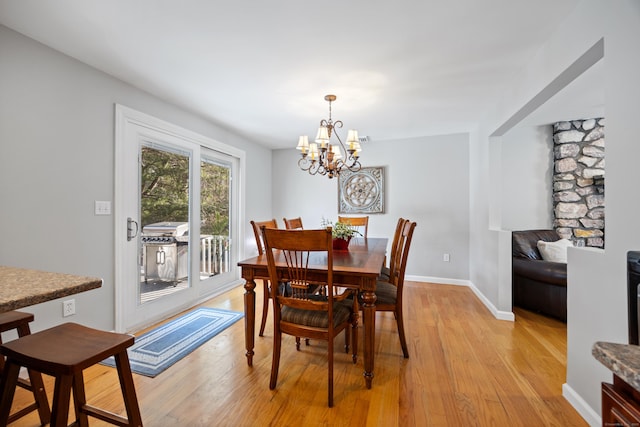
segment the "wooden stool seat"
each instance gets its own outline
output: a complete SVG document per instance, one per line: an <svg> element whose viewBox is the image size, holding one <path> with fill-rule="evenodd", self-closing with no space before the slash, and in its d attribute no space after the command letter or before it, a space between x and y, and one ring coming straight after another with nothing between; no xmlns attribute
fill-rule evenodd
<svg viewBox="0 0 640 427"><path fill-rule="evenodd" d="M28 313L18 311L0 312L0 332L5 332L11 330L18 330L22 325L27 325L34 320L34 314Z"/></svg>
<svg viewBox="0 0 640 427"><path fill-rule="evenodd" d="M34 403L25 407L8 417L8 422L10 423L38 409L40 420L43 425L49 423L51 414L41 374L39 372L28 369L29 381L18 377L17 385L32 392L34 397ZM19 338L30 335L30 330L29 323L34 320L33 314L16 311L0 312L0 332L4 332L16 330ZM4 358L0 356L0 372L4 371ZM0 344L2 344L2 339L0 335Z"/></svg>
<svg viewBox="0 0 640 427"><path fill-rule="evenodd" d="M88 426L88 415L116 425L129 426L141 426L142 422L126 349L134 343L134 336L97 330L73 323L65 323L2 345L0 351L6 358L6 364L0 385L3 398L0 404L0 425L6 422L16 386L18 372L21 366L55 377L55 385L51 421L51 427L67 426L71 389L73 392L77 425ZM114 356L122 390L127 418L86 404L83 376L83 370L100 362L110 356Z"/></svg>

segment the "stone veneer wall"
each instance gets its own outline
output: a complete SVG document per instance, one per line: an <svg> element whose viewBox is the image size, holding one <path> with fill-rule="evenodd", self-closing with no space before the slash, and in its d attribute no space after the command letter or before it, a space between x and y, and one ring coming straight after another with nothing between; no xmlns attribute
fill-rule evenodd
<svg viewBox="0 0 640 427"><path fill-rule="evenodd" d="M605 163L604 118L558 122L553 125L554 151L553 199L554 213L554 227L561 237L573 240L576 246L587 246L604 248L604 224L605 210L604 185Z"/></svg>

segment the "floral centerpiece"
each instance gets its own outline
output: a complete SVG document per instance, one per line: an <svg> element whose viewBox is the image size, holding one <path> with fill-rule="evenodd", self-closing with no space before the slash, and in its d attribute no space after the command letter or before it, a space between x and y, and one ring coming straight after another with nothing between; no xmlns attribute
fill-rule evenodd
<svg viewBox="0 0 640 427"><path fill-rule="evenodd" d="M321 225L324 227L332 226L333 248L335 250L347 250L350 241L353 236L358 235L362 235L359 231L352 226L348 224L339 222L333 223L330 221L323 218Z"/></svg>

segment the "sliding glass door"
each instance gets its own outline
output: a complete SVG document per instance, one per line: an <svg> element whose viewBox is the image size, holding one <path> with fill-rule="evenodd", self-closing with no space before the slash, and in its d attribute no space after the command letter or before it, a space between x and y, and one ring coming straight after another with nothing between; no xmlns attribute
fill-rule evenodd
<svg viewBox="0 0 640 427"><path fill-rule="evenodd" d="M122 107L117 118L116 206L116 210L116 324L119 331L131 331L193 306L207 297L215 295L240 283L238 271L235 267L240 253L234 244L240 231L240 172L243 153L182 129Z"/></svg>

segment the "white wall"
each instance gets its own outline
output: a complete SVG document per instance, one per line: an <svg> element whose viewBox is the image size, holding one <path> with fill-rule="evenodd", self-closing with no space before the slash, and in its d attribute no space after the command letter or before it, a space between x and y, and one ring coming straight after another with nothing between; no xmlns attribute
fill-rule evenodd
<svg viewBox="0 0 640 427"><path fill-rule="evenodd" d="M640 67L640 50L637 45L640 38L640 2L632 0L613 2L601 12L594 5L591 20L594 24L602 22L605 45L605 107L607 151L606 214L606 251L574 250L569 261L576 260L569 265L568 314L568 344L569 360L567 376L567 384L588 402L595 409L600 412L599 381L604 380L611 381L611 375L589 354L595 341L627 342L626 289L626 251L640 248L640 224L637 219L637 213L640 209L640 198L629 196L633 189L633 183L640 182L640 171L637 166L637 160L640 155L640 147L637 143L637 121L640 111L637 101L640 97L640 88L637 71Z"/></svg>
<svg viewBox="0 0 640 427"><path fill-rule="evenodd" d="M501 181L502 185L501 212L501 229L508 230L546 229L552 228L553 218L552 186L553 172L553 139L552 126L516 127L501 138Z"/></svg>
<svg viewBox="0 0 640 427"><path fill-rule="evenodd" d="M0 27L0 217L2 237L0 245L0 264L101 277L105 281L101 289L75 295L77 313L73 321L108 330L114 328L114 231L113 216L94 216L94 200L114 200L114 104L119 103L247 151L246 216L259 216L271 211L271 151L242 139L193 114L165 102L4 27ZM62 321L60 300L29 308L35 314L34 331Z"/></svg>
<svg viewBox="0 0 640 427"><path fill-rule="evenodd" d="M504 301L507 283L499 276L500 250L498 245L502 220L499 215L494 215L506 193L494 197L493 192L502 192L503 182L490 181L490 172L493 166L502 164L503 159L491 158L492 133L504 124L583 54L604 37L605 88L607 129L606 250L575 248L569 251L568 278L568 353L567 382L563 388L564 395L593 426L600 423L600 381L611 381L611 374L591 356L592 344L597 341L627 342L625 251L640 248L640 224L637 220L637 213L640 209L640 199L632 197L632 183L640 181L640 170L637 166L640 148L637 142L637 118L640 112L637 102L640 96L637 72L640 67L640 50L636 47L640 36L640 3L636 0L620 0L613 2L584 0L549 39L544 48L530 62L519 78L519 82L506 93L502 107L495 109L472 137L471 164L471 211L480 215L471 217L471 280L485 296L497 305ZM498 218L499 222L491 224L489 218Z"/></svg>
<svg viewBox="0 0 640 427"><path fill-rule="evenodd" d="M398 218L403 217L417 222L406 273L414 279L430 280L449 279L466 281L469 277L469 143L467 134L456 134L363 144L362 166L385 166L385 214L370 214L369 237L388 237L391 243ZM305 227L320 227L322 217L335 221L338 214L338 180L319 176L311 176L297 167L299 153L292 142L292 149L276 150L273 155L273 213L282 227L282 217L302 217ZM443 253L450 253L450 262L443 262Z"/></svg>

